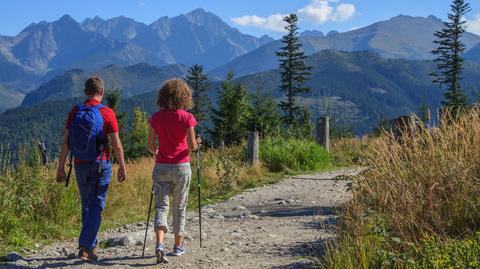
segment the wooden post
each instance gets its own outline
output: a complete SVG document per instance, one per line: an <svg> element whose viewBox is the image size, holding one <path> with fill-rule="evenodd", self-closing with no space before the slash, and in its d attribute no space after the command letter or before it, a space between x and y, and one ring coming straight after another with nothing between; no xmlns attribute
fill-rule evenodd
<svg viewBox="0 0 480 269"><path fill-rule="evenodd" d="M316 142L324 147L328 153L330 151L329 130L329 118L328 116L325 116L317 118L316 135Z"/></svg>
<svg viewBox="0 0 480 269"><path fill-rule="evenodd" d="M247 154L248 160L252 165L258 165L260 161L259 160L259 132L255 131L249 133L248 142Z"/></svg>
<svg viewBox="0 0 480 269"><path fill-rule="evenodd" d="M45 166L49 163L47 150L45 144L43 140L39 140L41 141L38 141L38 146L41 154L42 160L42 164Z"/></svg>

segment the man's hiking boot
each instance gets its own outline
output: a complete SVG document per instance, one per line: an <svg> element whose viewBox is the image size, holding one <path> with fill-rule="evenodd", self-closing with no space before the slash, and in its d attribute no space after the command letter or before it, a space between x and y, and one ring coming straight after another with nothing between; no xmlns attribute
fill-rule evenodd
<svg viewBox="0 0 480 269"><path fill-rule="evenodd" d="M155 252L157 261L157 263L168 263L168 259L166 258L165 251L165 246L161 243L157 243Z"/></svg>
<svg viewBox="0 0 480 269"><path fill-rule="evenodd" d="M93 262L98 260L98 257L95 252L95 249L91 250L84 247L80 247L79 254L80 255L78 255L81 260L88 262Z"/></svg>
<svg viewBox="0 0 480 269"><path fill-rule="evenodd" d="M176 246L175 244L172 254L174 256L180 256L184 254L185 254L185 249L182 244L182 246Z"/></svg>

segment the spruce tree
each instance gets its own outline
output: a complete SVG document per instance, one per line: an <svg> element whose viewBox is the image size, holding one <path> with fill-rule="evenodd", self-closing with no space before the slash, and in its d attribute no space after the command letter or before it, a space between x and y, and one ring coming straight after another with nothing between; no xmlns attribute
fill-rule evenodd
<svg viewBox="0 0 480 269"><path fill-rule="evenodd" d="M208 93L210 86L208 78L208 75L203 72L203 67L200 65L193 65L188 71L188 73L185 79L186 83L191 87L193 94L192 96L194 105L191 111L199 123L199 128L198 132L202 135L205 130L205 124L203 123L207 118L209 112L210 106L210 101L208 95Z"/></svg>
<svg viewBox="0 0 480 269"><path fill-rule="evenodd" d="M211 137L215 145L230 145L239 143L245 136L247 128L247 121L249 117L249 101L246 86L242 84L233 82L234 75L231 71L227 76L226 80L221 82L221 89L219 95L218 108L212 108L211 116L213 127L210 131Z"/></svg>
<svg viewBox="0 0 480 269"><path fill-rule="evenodd" d="M301 43L299 42L298 31L298 18L296 14L290 14L283 19L288 24L285 28L287 33L282 39L283 47L275 54L279 57L281 74L281 83L280 90L286 94L286 100L282 100L279 105L284 113L282 120L287 128L292 128L294 124L302 114L302 110L296 101L297 94L310 92L310 88L305 86L306 81L309 79L311 67L307 66L304 61L306 57L303 52Z"/></svg>
<svg viewBox="0 0 480 269"><path fill-rule="evenodd" d="M280 115L278 109L276 100L268 93L262 93L258 87L256 92L250 96L250 111L248 120L247 125L248 131L259 131L261 138L278 130L280 123Z"/></svg>
<svg viewBox="0 0 480 269"><path fill-rule="evenodd" d="M131 159L138 158L144 156L148 156L147 145L149 128L148 123L147 114L142 110L138 107L136 107L133 112L133 117L129 125L128 132L126 135L125 147L125 154L126 158Z"/></svg>
<svg viewBox="0 0 480 269"><path fill-rule="evenodd" d="M437 72L432 73L434 83L438 84L445 89L443 105L449 108L456 109L465 108L467 105L467 98L461 86L461 82L463 69L463 60L462 55L466 48L461 39L466 29L466 23L464 16L471 10L470 5L463 0L453 0L451 7L451 13L448 14L448 21L444 22L444 27L435 33L436 40L434 42L437 47L432 52L436 57L434 61L437 65Z"/></svg>
<svg viewBox="0 0 480 269"><path fill-rule="evenodd" d="M125 125L126 117L126 116L125 112L120 113L119 109L121 100L121 91L113 85L112 88L107 91L105 95L105 104L109 107L115 112L117 118L118 126L119 124L119 129L122 130Z"/></svg>

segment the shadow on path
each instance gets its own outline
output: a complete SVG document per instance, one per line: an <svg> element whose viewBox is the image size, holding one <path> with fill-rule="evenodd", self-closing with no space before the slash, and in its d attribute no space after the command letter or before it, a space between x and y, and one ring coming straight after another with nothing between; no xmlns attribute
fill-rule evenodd
<svg viewBox="0 0 480 269"><path fill-rule="evenodd" d="M153 256L147 256L143 258L138 256L132 257L125 256L123 257L107 258L101 259L91 264L97 266L113 266L117 265L128 267L139 267L154 266L157 264L154 262L147 262L155 257ZM9 264L4 267L0 265L0 269L6 268L4 269L35 268L43 269L46 268L60 268L68 266L79 266L87 263L80 260L75 260L64 258L47 258L43 259L35 259L38 262L43 262L45 263L36 267L19 265ZM130 264L129 265L128 261L132 261L137 259L140 263ZM32 261L33 259L25 259L26 262Z"/></svg>

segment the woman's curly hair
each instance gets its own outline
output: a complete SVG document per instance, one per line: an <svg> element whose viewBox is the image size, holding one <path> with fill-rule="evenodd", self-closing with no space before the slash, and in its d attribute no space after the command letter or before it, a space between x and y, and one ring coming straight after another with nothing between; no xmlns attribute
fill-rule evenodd
<svg viewBox="0 0 480 269"><path fill-rule="evenodd" d="M173 78L168 80L167 80L159 90L156 105L161 109L178 110L180 109L187 110L191 109L193 105L192 98L192 92L188 85L182 80L177 78Z"/></svg>

